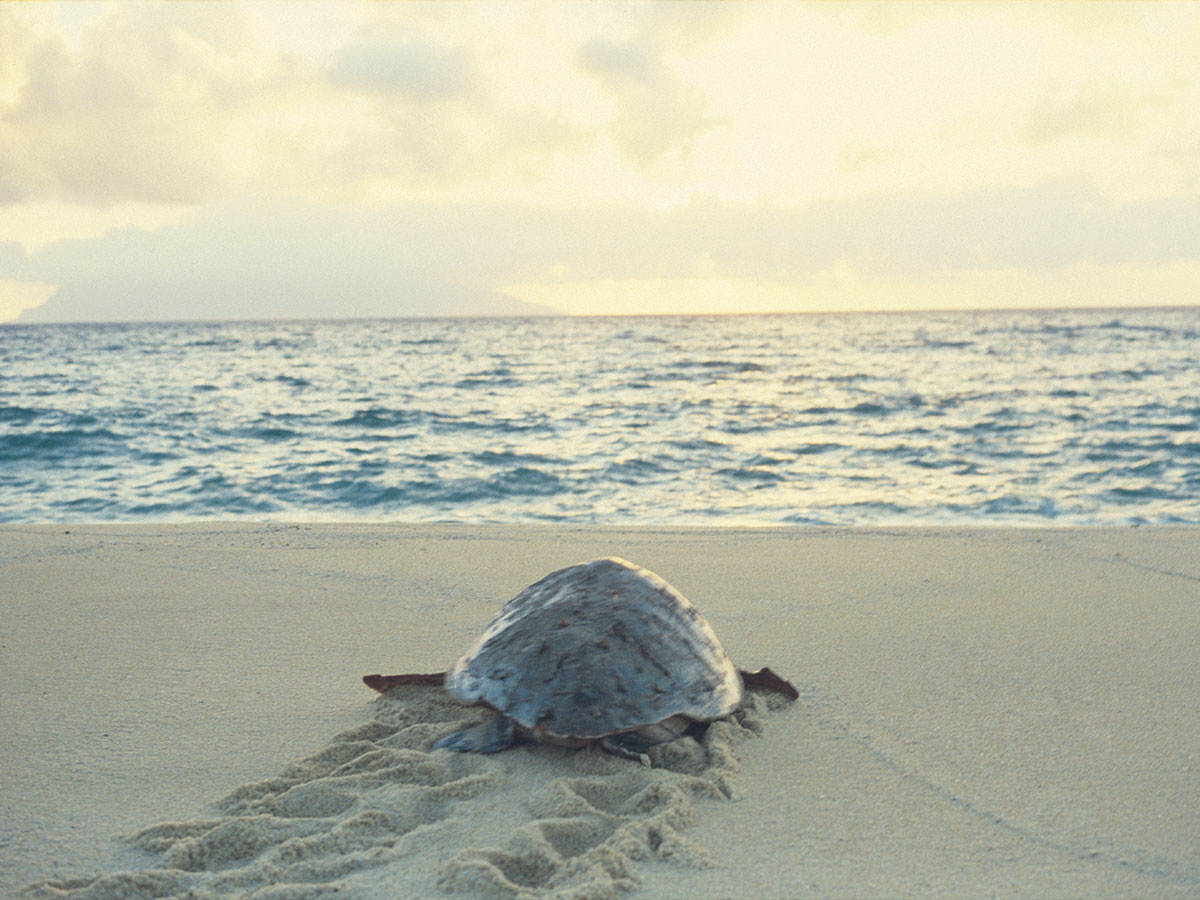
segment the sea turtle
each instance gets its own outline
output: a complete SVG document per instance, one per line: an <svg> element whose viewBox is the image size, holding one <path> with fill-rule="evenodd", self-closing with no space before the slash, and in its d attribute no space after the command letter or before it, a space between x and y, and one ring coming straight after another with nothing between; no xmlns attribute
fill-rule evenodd
<svg viewBox="0 0 1200 900"><path fill-rule="evenodd" d="M491 707L500 714L484 723L449 735L434 743L434 748L491 753L507 748L517 736L574 747L598 740L607 751L638 760L651 745L675 739L694 722L704 722L730 715L743 701L743 685L773 689L795 700L796 688L767 668L751 672L736 670L707 621L683 595L656 574L625 560L611 556L552 572L507 602L468 652L446 673L363 677L367 685L382 692L399 683L443 684L459 701Z"/></svg>

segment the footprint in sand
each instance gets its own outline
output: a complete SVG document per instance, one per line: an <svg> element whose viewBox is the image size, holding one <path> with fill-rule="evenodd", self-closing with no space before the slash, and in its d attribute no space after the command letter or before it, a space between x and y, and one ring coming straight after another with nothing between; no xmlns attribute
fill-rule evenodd
<svg viewBox="0 0 1200 900"><path fill-rule="evenodd" d="M750 692L743 710L699 733L651 749L651 766L641 766L592 749L577 751L542 746L516 748L494 757L429 750L436 738L460 727L472 713L432 687L406 686L392 690L373 703L374 720L336 736L324 750L287 766L277 777L241 786L215 804L216 817L197 821L154 825L130 837L132 843L159 855L157 868L74 881L42 881L22 893L29 900L119 897L130 900L182 897L250 897L256 900L314 900L325 897L425 896L439 892L461 896L518 898L607 897L637 886L636 865L653 860L691 867L711 865L709 854L682 834L697 817L696 798L730 798L737 769L736 744L760 730L773 697Z"/></svg>
<svg viewBox="0 0 1200 900"><path fill-rule="evenodd" d="M604 770L602 774L557 777L524 804L533 819L517 829L502 847L462 850L444 868L438 883L446 891L474 896L514 898L605 897L637 887L636 864L653 859L692 868L713 865L710 853L681 834L698 817L695 798L726 799L734 795L731 780L739 767L734 746L762 729L762 715L778 705L771 694L749 693L743 709L729 719L713 723L698 737L686 736L650 749L651 767L634 766L591 749L575 753L581 766Z"/></svg>

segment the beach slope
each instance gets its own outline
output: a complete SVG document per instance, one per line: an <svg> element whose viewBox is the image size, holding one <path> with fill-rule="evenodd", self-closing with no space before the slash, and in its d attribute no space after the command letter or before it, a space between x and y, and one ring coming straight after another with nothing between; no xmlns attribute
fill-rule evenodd
<svg viewBox="0 0 1200 900"><path fill-rule="evenodd" d="M99 896L427 897L1047 896L1168 897L1200 894L1200 528L1184 527L1057 529L679 529L207 523L186 525L0 526L0 581L5 622L0 647L0 895L78 898ZM659 573L697 604L740 667L770 666L797 684L797 703L758 694L739 717L656 753L654 768L592 752L524 746L491 757L428 751L434 738L472 714L430 688L409 687L378 697L361 683L363 673L443 670L462 652L505 600L550 570L606 554L626 557Z"/></svg>

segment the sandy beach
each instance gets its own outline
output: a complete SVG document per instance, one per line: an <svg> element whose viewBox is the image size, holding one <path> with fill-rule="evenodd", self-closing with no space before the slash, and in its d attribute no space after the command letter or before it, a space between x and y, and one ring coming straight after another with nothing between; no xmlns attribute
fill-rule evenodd
<svg viewBox="0 0 1200 900"><path fill-rule="evenodd" d="M1200 528L680 529L208 523L183 525L0 526L0 678L0 895L31 897L428 897L1182 897L1200 896ZM411 687L380 697L361 684L363 674L445 670L507 599L551 570L606 554L626 557L664 576L700 609L740 667L769 665L797 685L801 699L786 705L756 694L743 714L657 752L652 768L597 752L525 745L488 757L428 749L450 723L473 715L431 689Z"/></svg>

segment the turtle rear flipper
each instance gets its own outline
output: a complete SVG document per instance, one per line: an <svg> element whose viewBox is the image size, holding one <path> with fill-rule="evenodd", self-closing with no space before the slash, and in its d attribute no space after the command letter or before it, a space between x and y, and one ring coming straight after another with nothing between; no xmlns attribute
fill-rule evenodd
<svg viewBox="0 0 1200 900"><path fill-rule="evenodd" d="M619 757L640 762L645 765L649 765L650 761L646 753L651 747L660 742L647 737L636 732L625 732L604 737L599 742L601 747L607 752Z"/></svg>
<svg viewBox="0 0 1200 900"><path fill-rule="evenodd" d="M647 763L650 761L644 756L649 749L657 744L669 742L681 736L691 723L691 720L684 716L674 716L659 722L642 726L637 729L606 736L600 739L601 748L614 755Z"/></svg>
<svg viewBox="0 0 1200 900"><path fill-rule="evenodd" d="M515 737L514 721L506 716L495 716L487 721L471 727L450 734L436 741L431 749L444 748L460 752L494 753L509 747L514 741Z"/></svg>

